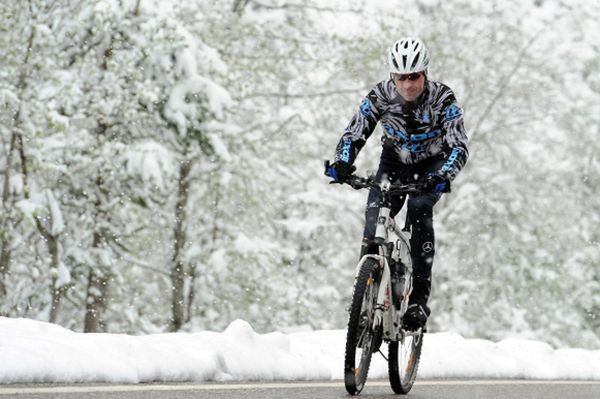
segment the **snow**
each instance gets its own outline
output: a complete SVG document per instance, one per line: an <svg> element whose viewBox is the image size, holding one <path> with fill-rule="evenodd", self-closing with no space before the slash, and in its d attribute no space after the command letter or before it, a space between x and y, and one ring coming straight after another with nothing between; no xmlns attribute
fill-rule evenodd
<svg viewBox="0 0 600 399"><path fill-rule="evenodd" d="M175 160L173 156L167 148L156 142L150 141L129 146L124 155L127 172L132 175L139 175L145 183L153 183L162 188L166 187L165 181L171 178L175 175Z"/></svg>
<svg viewBox="0 0 600 399"><path fill-rule="evenodd" d="M62 213L59 205L52 191L48 189L49 190L45 190L46 199L50 212L52 224L51 229L51 235L55 236L61 233L64 229L64 223Z"/></svg>
<svg viewBox="0 0 600 399"><path fill-rule="evenodd" d="M226 142L216 135L210 135L209 138L213 149L218 156L226 162L232 162L232 157L228 149Z"/></svg>
<svg viewBox="0 0 600 399"><path fill-rule="evenodd" d="M176 333L135 336L120 334L90 334L76 333L53 324L32 320L0 317L0 383L20 383L35 382L58 383L95 382L132 383L155 381L221 381L244 380L321 380L342 379L345 330L304 331L286 334L279 332L258 335L246 321L236 320L223 332ZM418 378L515 378L538 379L589 379L600 380L600 350L554 349L545 343L515 338L494 342L478 339L465 339L454 332L426 334ZM384 358L375 354L369 378L387 378L387 368Z"/></svg>
<svg viewBox="0 0 600 399"><path fill-rule="evenodd" d="M174 85L165 108L165 116L175 123L178 127L180 134L185 134L188 129L188 122L206 118L200 114L207 111L214 114L218 119L222 119L224 110L232 104L232 98L227 89L223 87L210 78L202 76L211 74L213 70L226 72L226 66L223 61L219 59L217 51L200 42L186 29L179 27L178 32L185 40L187 48L185 48L178 53L175 68L176 74L179 78L178 82ZM216 143L222 154L225 146ZM200 66L197 61L200 57L203 61ZM199 108L198 102L202 103Z"/></svg>
<svg viewBox="0 0 600 399"><path fill-rule="evenodd" d="M24 200L19 200L15 205L17 209L18 209L27 217L33 219L35 212L39 210L40 206L39 204L31 200L27 199L22 199Z"/></svg>
<svg viewBox="0 0 600 399"><path fill-rule="evenodd" d="M56 283L56 287L59 288L68 284L71 283L71 275L69 270L65 265L63 262L60 262L57 268L55 273L57 278Z"/></svg>
<svg viewBox="0 0 600 399"><path fill-rule="evenodd" d="M48 117L50 124L61 130L67 130L69 126L70 119L67 117L63 115L61 115L57 112L53 110L49 112L48 113ZM39 95L43 95L42 93ZM56 88L53 89L57 90Z"/></svg>
<svg viewBox="0 0 600 399"><path fill-rule="evenodd" d="M237 253L246 255L272 249L277 246L277 243L266 241L258 237L249 237L244 234L239 234L233 243L233 247Z"/></svg>

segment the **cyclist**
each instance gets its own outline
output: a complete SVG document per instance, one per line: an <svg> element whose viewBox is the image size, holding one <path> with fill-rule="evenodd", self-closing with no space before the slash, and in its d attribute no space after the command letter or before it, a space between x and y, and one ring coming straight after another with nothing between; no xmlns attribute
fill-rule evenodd
<svg viewBox="0 0 600 399"><path fill-rule="evenodd" d="M428 79L429 52L422 41L416 38L407 37L399 40L388 51L390 78L377 84L368 94L346 128L336 148L335 161L325 173L337 182L342 182L356 170L353 164L358 154L372 133L377 123L381 122L383 130L381 155L376 180L388 179L392 182L399 181L403 183L423 182L423 193L408 199L408 213L412 228L411 242L413 266L413 288L403 326L411 331L425 326L431 311L427 305L431 289L431 273L435 247L433 223L433 208L443 193L450 191L450 185L468 159L468 140L463 123L463 111L457 103L454 93L447 85ZM370 189L366 208L366 220L360 257L371 250L382 196L379 189ZM392 216L396 215L404 204L405 197L394 197L392 205Z"/></svg>

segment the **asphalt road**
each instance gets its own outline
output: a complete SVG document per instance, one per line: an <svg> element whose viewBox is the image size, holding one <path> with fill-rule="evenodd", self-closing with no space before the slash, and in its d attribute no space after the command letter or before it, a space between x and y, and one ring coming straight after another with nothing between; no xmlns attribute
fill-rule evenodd
<svg viewBox="0 0 600 399"><path fill-rule="evenodd" d="M175 398L190 399L273 399L277 398L294 399L327 399L348 398L341 381L327 382L255 383L222 384L218 383L196 384L189 383L179 384L163 384L110 385L106 384L86 385L0 385L0 399L10 398L27 399L46 399L50 398L63 399L87 398L98 399L116 398L123 399L171 399ZM537 381L515 380L426 380L417 382L407 398L414 399L584 399L600 399L600 381ZM368 381L367 385L359 397L368 399L401 398L402 396L394 395L386 381Z"/></svg>

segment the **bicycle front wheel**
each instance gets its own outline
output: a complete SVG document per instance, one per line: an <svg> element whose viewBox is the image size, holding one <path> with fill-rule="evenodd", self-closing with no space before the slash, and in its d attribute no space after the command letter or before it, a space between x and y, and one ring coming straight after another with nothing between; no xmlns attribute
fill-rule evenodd
<svg viewBox="0 0 600 399"><path fill-rule="evenodd" d="M381 342L381 329L373 326L377 297L381 276L377 261L368 258L363 264L355 283L351 306L347 333L345 359L345 386L348 393L355 396L363 389L367 376L373 352Z"/></svg>
<svg viewBox="0 0 600 399"><path fill-rule="evenodd" d="M401 341L390 342L388 346L389 350L388 354L389 356L388 362L390 383L394 392L398 394L407 394L411 389L416 378L418 366L420 359L423 342L423 332L420 330L417 334L405 336Z"/></svg>

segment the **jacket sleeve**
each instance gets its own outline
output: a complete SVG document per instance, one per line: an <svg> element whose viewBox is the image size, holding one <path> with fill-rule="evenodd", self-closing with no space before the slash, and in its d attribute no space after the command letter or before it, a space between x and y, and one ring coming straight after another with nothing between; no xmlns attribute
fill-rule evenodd
<svg viewBox="0 0 600 399"><path fill-rule="evenodd" d="M378 99L377 94L377 90L373 89L363 100L358 110L349 123L336 147L335 161L343 161L349 164L353 164L358 154L374 130L380 118L380 111L377 107Z"/></svg>
<svg viewBox="0 0 600 399"><path fill-rule="evenodd" d="M450 181L454 180L465 164L469 156L468 147L468 138L464 127L463 118L463 110L458 104L453 93L448 89L450 93L443 102L442 113L442 128L444 136L444 143L448 151L444 163L439 172L439 174L445 177Z"/></svg>

